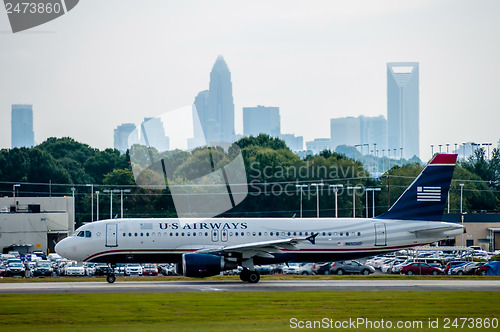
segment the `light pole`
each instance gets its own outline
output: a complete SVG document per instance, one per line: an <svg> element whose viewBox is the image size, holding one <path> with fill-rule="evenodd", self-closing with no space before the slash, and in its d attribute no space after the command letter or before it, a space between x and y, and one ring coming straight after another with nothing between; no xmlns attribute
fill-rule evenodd
<svg viewBox="0 0 500 332"><path fill-rule="evenodd" d="M356 186L354 187L347 187L348 190L352 189L353 191L353 218L356 218L355 211L355 190L360 189L362 188L360 186Z"/></svg>
<svg viewBox="0 0 500 332"><path fill-rule="evenodd" d="M110 219L113 219L112 208L113 210L113 193L118 193L121 191L117 189L113 189L115 190L103 190L104 193L109 193L110 195Z"/></svg>
<svg viewBox="0 0 500 332"><path fill-rule="evenodd" d="M94 207L93 203L94 195L93 197L94 191L94 185L92 184L86 184L86 186L91 187L91 220L93 223L94 219L94 212L93 205Z"/></svg>
<svg viewBox="0 0 500 332"><path fill-rule="evenodd" d="M331 189L332 187L335 194L335 218L338 218L338 199L337 201L338 195L338 188L342 188L344 186L340 184L335 184L337 185L329 185L329 186Z"/></svg>
<svg viewBox="0 0 500 332"><path fill-rule="evenodd" d="M311 186L315 186L316 187L317 201L317 217L318 219L320 215L319 208L319 189L320 185L322 188L324 185L324 183L312 183Z"/></svg>
<svg viewBox="0 0 500 332"><path fill-rule="evenodd" d="M431 145L431 158L434 154L434 145Z"/></svg>
<svg viewBox="0 0 500 332"><path fill-rule="evenodd" d="M307 185L298 185L297 183L296 187L300 189L300 218L302 218L303 216L302 197L303 197L303 188L308 187Z"/></svg>
<svg viewBox="0 0 500 332"><path fill-rule="evenodd" d="M97 213L96 218L97 222L99 219L99 195L100 191L96 191L96 198L97 202L96 203L97 207L97 211L95 212Z"/></svg>
<svg viewBox="0 0 500 332"><path fill-rule="evenodd" d="M441 147L442 149L442 144L439 144L439 153L443 152L442 151L442 150Z"/></svg>
<svg viewBox="0 0 500 332"><path fill-rule="evenodd" d="M20 184L14 184L13 187L13 193L14 205L17 212L16 194L16 188L20 187Z"/></svg>
<svg viewBox="0 0 500 332"><path fill-rule="evenodd" d="M400 147L400 167L402 167L402 160L403 156L402 158L403 154L403 147Z"/></svg>
<svg viewBox="0 0 500 332"><path fill-rule="evenodd" d="M377 191L381 191L381 188L376 187L372 187L370 188L365 188L365 189L367 192L367 206L368 204L368 191L371 191L372 193L372 213L374 218L375 216L375 192ZM367 209L367 219L368 217L368 207Z"/></svg>
<svg viewBox="0 0 500 332"><path fill-rule="evenodd" d="M451 144L447 143L446 146L446 153L449 153L449 145Z"/></svg>
<svg viewBox="0 0 500 332"><path fill-rule="evenodd" d="M75 212L75 189L76 191L75 187L73 187L71 188L72 194L73 202L72 206L73 204L73 231L74 231L76 227Z"/></svg>
<svg viewBox="0 0 500 332"><path fill-rule="evenodd" d="M463 214L463 190L464 184L462 183L458 184L460 185L460 213Z"/></svg>
<svg viewBox="0 0 500 332"><path fill-rule="evenodd" d="M125 190L120 190L121 196L121 219L123 219L123 195L124 191L126 193L130 193L130 190L128 189L123 189Z"/></svg>

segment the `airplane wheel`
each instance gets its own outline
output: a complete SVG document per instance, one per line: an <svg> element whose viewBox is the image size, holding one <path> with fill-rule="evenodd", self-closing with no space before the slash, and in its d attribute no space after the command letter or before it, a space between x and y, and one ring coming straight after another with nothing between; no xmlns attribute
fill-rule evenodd
<svg viewBox="0 0 500 332"><path fill-rule="evenodd" d="M115 275L108 275L106 279L108 283L114 283L116 279Z"/></svg>
<svg viewBox="0 0 500 332"><path fill-rule="evenodd" d="M243 269L240 273L240 279L245 282L249 281L249 277L250 271L247 269Z"/></svg>
<svg viewBox="0 0 500 332"><path fill-rule="evenodd" d="M255 283L259 282L260 278L260 276L258 272L256 271L249 271L248 278L247 282L248 281L250 283Z"/></svg>

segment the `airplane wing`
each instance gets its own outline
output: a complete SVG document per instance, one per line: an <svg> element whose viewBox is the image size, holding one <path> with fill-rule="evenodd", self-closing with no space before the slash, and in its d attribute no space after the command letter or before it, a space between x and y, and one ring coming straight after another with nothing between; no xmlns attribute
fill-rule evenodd
<svg viewBox="0 0 500 332"><path fill-rule="evenodd" d="M238 253L248 257L257 256L267 258L273 258L272 253L279 253L283 249L297 249L296 245L301 242L309 241L310 243L315 244L315 239L319 232L308 237L298 238L279 239L275 240L241 244L216 248L207 248L196 251L195 253L206 253L210 254L223 255L231 253Z"/></svg>

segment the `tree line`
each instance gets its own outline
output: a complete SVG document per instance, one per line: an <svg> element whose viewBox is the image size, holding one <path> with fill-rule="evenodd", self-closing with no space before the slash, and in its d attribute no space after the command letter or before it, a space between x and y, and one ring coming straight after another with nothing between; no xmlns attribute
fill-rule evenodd
<svg viewBox="0 0 500 332"><path fill-rule="evenodd" d="M316 217L318 203L321 217L333 217L337 209L338 217L352 217L354 208L357 217L365 216L368 198L368 215L372 216L372 202L375 198L375 216L385 212L397 199L424 167L417 160L401 166L394 166L378 178L373 178L360 161L349 158L343 153L326 150L302 159L292 152L282 140L262 134L256 137L245 137L236 142L239 150L211 149L210 162L216 170L232 161L240 150L245 166L248 193L243 202L218 216L227 217L299 217L302 210L303 217ZM159 189L137 186L133 167L153 168L153 160L163 160L163 167L175 169L171 178L160 180L169 184L186 183L186 179L194 179L206 174L202 167L207 155L201 148L189 152L177 150L160 153L156 150L138 146L124 154L114 149L98 150L69 137L61 138L51 138L32 148L0 149L0 190L3 196L10 196L16 188L18 196L70 196L75 187L75 205L77 224L91 220L91 188L100 192L99 200L100 206L99 211L100 219L108 218L110 214L110 195L102 192L107 189L130 189L129 193L124 193L124 217L177 217L169 186ZM497 148L493 151L491 160L487 158L483 149L478 149L468 160L460 161L455 170L450 192L450 213L460 212L460 199L462 190L462 210L469 213L480 211L500 211L500 157ZM113 217L120 214L120 196L115 194L113 201ZM380 187L382 191L367 193L363 190L368 187ZM131 162L131 153L134 161L143 159L139 166ZM337 190L337 207L335 203L335 190ZM354 191L348 187L361 187ZM22 184L14 189L13 184Z"/></svg>

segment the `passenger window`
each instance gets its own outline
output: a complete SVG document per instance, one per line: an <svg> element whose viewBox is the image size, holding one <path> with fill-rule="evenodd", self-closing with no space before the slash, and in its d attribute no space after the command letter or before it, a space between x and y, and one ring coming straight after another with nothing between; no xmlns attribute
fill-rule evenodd
<svg viewBox="0 0 500 332"><path fill-rule="evenodd" d="M138 235L138 233L134 233L135 237L139 236Z"/></svg>
<svg viewBox="0 0 500 332"><path fill-rule="evenodd" d="M129 237L131 237L133 235L130 233L128 233Z"/></svg>

